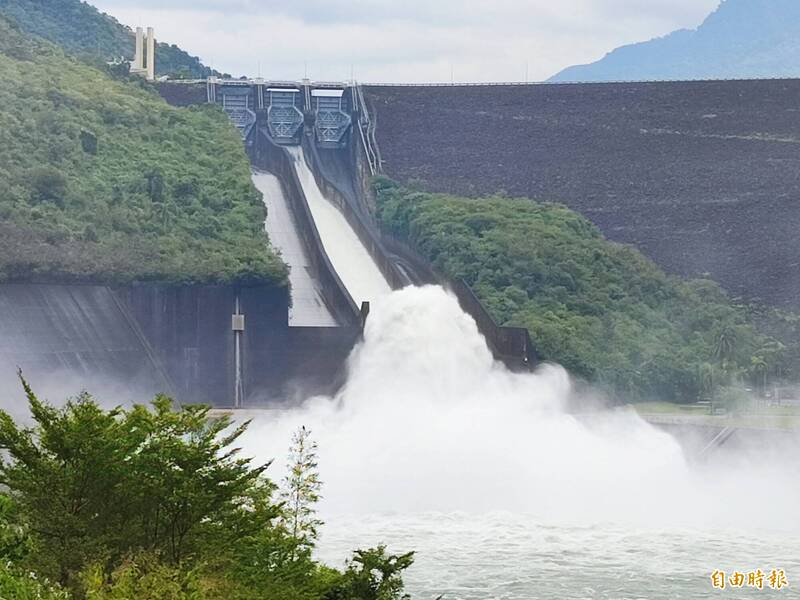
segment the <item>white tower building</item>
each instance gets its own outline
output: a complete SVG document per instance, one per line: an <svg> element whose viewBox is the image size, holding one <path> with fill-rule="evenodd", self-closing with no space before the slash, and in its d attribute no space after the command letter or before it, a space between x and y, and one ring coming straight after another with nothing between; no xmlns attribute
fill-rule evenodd
<svg viewBox="0 0 800 600"><path fill-rule="evenodd" d="M146 75L147 81L153 81L155 78L155 41L154 30L152 27L148 27L147 32L147 54Z"/></svg>
<svg viewBox="0 0 800 600"><path fill-rule="evenodd" d="M147 28L147 35L145 35L142 27L137 27L135 34L135 55L130 69L131 73L143 76L150 81L155 80L155 41L154 30L151 26ZM146 44L146 53L145 50L145 42Z"/></svg>

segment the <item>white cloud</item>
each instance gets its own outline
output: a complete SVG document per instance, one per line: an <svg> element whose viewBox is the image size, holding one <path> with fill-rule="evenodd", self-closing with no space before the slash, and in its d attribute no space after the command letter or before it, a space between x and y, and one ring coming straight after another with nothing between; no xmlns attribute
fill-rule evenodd
<svg viewBox="0 0 800 600"><path fill-rule="evenodd" d="M542 80L568 65L596 60L617 46L665 34L679 27L696 27L720 0L479 0L403 0L299 0L278 2L271 0L139 0L95 0L96 5L128 25L153 25L160 40L175 43L219 70L238 74L257 75L278 78L299 78L306 72L314 79L348 79L352 70L360 81L390 82L455 81L516 81L524 79L527 68L529 80Z"/></svg>

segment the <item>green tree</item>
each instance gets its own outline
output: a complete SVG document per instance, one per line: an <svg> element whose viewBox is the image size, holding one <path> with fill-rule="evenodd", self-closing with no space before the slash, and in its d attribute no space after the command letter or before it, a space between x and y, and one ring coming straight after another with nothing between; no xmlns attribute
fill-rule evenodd
<svg viewBox="0 0 800 600"><path fill-rule="evenodd" d="M164 178L162 173L158 170L152 170L146 174L145 178L147 182L147 192L150 199L153 203L158 203L162 201L164 193Z"/></svg>
<svg viewBox="0 0 800 600"><path fill-rule="evenodd" d="M760 388L762 396L765 393L767 385L767 375L769 368L767 362L762 356L752 356L750 363L750 373L754 380Z"/></svg>
<svg viewBox="0 0 800 600"><path fill-rule="evenodd" d="M89 131L83 130L80 134L80 138L82 149L88 154L92 155L96 155L98 150L98 142L97 138L95 134Z"/></svg>
<svg viewBox="0 0 800 600"><path fill-rule="evenodd" d="M255 465L240 456L235 444L249 424L234 425L229 418L211 418L208 407L194 406L175 408L169 399L159 395L150 405L104 410L86 393L57 408L39 400L21 375L32 418L30 425L16 424L7 412L0 411L0 444L4 457L0 467L0 480L7 492L0 496L0 560L0 598L96 600L247 600L321 600L326 597L351 600L392 600L402 597L402 571L411 564L412 555L390 556L381 548L357 553L345 574L315 563L311 552L319 523L312 508L319 496L315 445L304 428L295 434L291 455L296 474L288 476L290 502L274 500L275 486L263 475L267 465ZM46 580L57 580L60 585L50 586ZM38 579L21 575L33 571Z"/></svg>
<svg viewBox="0 0 800 600"><path fill-rule="evenodd" d="M404 587L402 573L414 563L414 552L398 555L387 554L385 546L379 546L371 549L356 551L346 570L341 582L337 585L325 596L325 600L403 600L411 597L403 593Z"/></svg>
<svg viewBox="0 0 800 600"><path fill-rule="evenodd" d="M320 499L321 482L319 478L317 456L317 444L311 437L311 431L302 426L294 433L290 450L287 475L284 481L283 497L285 502L284 517L285 527L300 550L311 550L318 536L318 530L322 523L316 516L316 505Z"/></svg>
<svg viewBox="0 0 800 600"><path fill-rule="evenodd" d="M269 245L263 226L265 208L260 194L252 183L250 165L240 137L222 110L207 105L184 108L170 106L139 78L114 77L103 61L97 67L69 57L53 44L24 33L1 16L9 10L33 27L39 26L37 15L76 20L76 28L93 8L74 0L54 2L15 0L0 3L0 135L0 282L46 276L50 281L116 283L140 281L223 284L236 282L286 286L288 269ZM105 42L84 34L99 46ZM64 8L73 4L74 13Z"/></svg>
<svg viewBox="0 0 800 600"><path fill-rule="evenodd" d="M62 207L67 189L67 181L65 176L61 172L54 168L46 166L36 167L31 173L30 178L33 194L33 198L38 201L47 202L52 202Z"/></svg>
<svg viewBox="0 0 800 600"><path fill-rule="evenodd" d="M8 564L0 563L0 598L11 600L72 600L70 594L66 591L46 580L42 580L34 575L12 567Z"/></svg>
<svg viewBox="0 0 800 600"><path fill-rule="evenodd" d="M179 215L176 204L171 199L162 199L154 203L154 208L158 219L162 226L164 231L167 231Z"/></svg>
<svg viewBox="0 0 800 600"><path fill-rule="evenodd" d="M134 38L130 29L88 3L77 0L63 0L43 2L39 0L3 0L0 4L0 13L14 21L24 30L59 44L66 51L98 66L105 66L108 61L114 61L111 68L127 74L129 64L127 60L133 57ZM200 60L174 45L159 42L157 46L156 74L160 75L178 73L191 78L201 78L219 73L201 64Z"/></svg>
<svg viewBox="0 0 800 600"><path fill-rule="evenodd" d="M6 561L12 564L18 564L30 555L32 548L32 540L27 526L16 502L9 496L2 494L0 498L0 561Z"/></svg>
<svg viewBox="0 0 800 600"><path fill-rule="evenodd" d="M735 353L737 348L738 336L735 328L728 324L723 324L716 335L714 349L714 357L722 364L724 369L735 357Z"/></svg>
<svg viewBox="0 0 800 600"><path fill-rule="evenodd" d="M704 398L709 398L712 396L715 386L715 379L714 366L709 363L701 363L698 368L698 375L699 387Z"/></svg>
<svg viewBox="0 0 800 600"><path fill-rule="evenodd" d="M204 584L200 573L196 570L165 564L155 556L141 553L124 561L108 576L104 572L102 566L96 565L86 570L83 577L86 588L86 600L210 600L214 595Z"/></svg>
<svg viewBox="0 0 800 600"><path fill-rule="evenodd" d="M729 385L750 367L750 357L780 340L792 347L778 363L785 372L800 374L800 324L788 315L755 317L751 308L738 305L710 280L683 280L667 275L635 249L605 240L598 229L586 219L565 207L524 198L491 197L469 198L413 190L381 177L374 180L379 225L429 260L440 274L449 280L464 280L499 324L529 328L539 358L563 364L571 373L628 401L659 399L690 403L709 391L700 372L709 361L717 365L711 388ZM793 339L782 333L794 329Z"/></svg>
<svg viewBox="0 0 800 600"><path fill-rule="evenodd" d="M228 543L232 536L240 535L241 516L250 510L249 499L259 491L266 465L252 467L249 459L239 458L233 446L248 424L232 427L229 418L209 419L207 407L187 406L175 411L169 398L158 396L150 409L138 405L129 410L104 411L85 393L59 410L40 401L23 379L34 426L24 428L17 425L6 412L0 410L0 445L8 456L0 467L0 479L24 515L38 551L31 556L30 563L39 572L75 589L80 589L79 572L89 564L100 561L111 569L132 552L145 549L176 565L189 556L200 556L211 551L207 542Z"/></svg>

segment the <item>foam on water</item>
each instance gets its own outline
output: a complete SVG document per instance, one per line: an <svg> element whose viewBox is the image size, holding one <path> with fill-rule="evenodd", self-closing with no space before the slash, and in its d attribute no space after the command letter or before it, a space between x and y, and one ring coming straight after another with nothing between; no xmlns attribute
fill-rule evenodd
<svg viewBox="0 0 800 600"><path fill-rule="evenodd" d="M622 531L641 536L642 552L657 552L668 531L702 551L709 565L730 546L731 539L785 536L786 547L773 547L775 556L787 550L786 563L796 564L800 540L800 480L797 462L777 455L757 460L733 455L701 467L692 466L674 438L642 421L632 410L601 410L575 417L564 410L570 391L570 377L558 366L545 366L532 374L513 374L494 361L473 320L460 309L456 299L437 286L399 290L373 304L363 340L350 357L348 380L337 396L312 398L296 409L254 422L245 446L261 460L275 458L273 477L280 477L292 431L304 424L319 443L319 468L324 485L321 515L332 525L323 531L320 553L330 559L352 549L383 541L398 550L416 547L422 551L411 577L417 591L446 591L423 583L437 578L469 578L484 571L486 587L463 598L533 598L532 588L518 595L486 595L509 574L501 564L490 566L470 544L476 536L496 540L489 546L509 557L508 548L542 532L531 533L530 527L551 527L563 533L587 526L600 536L590 551L582 534L565 534L563 538L587 562L608 560L606 542ZM438 540L448 540L451 571L435 556ZM638 563L633 549L627 559L611 579ZM706 572L693 574L693 585L706 584ZM640 597L671 597L648 594L639 586ZM504 510L510 517L486 517ZM464 544L464 555L458 558L458 544ZM689 563L669 568L689 570ZM528 548L518 558L536 551Z"/></svg>
<svg viewBox="0 0 800 600"><path fill-rule="evenodd" d="M374 304L362 342L350 357L347 383L335 398L311 398L300 408L254 426L251 438L256 454L282 461L292 430L301 425L311 428L320 446L320 466L325 485L325 512L352 512L446 510L520 510L554 518L581 520L650 518L657 511L660 518L716 519L733 505L757 518L761 501L769 501L772 511L800 498L797 481L772 476L770 463L755 469L740 464L700 475L690 469L678 443L628 410L604 411L578 418L564 412L571 383L563 368L546 365L533 374L513 374L494 361L473 320L461 310L455 298L436 286L397 291ZM714 488L733 494L739 485L735 501L718 499L713 507L706 500L715 497Z"/></svg>

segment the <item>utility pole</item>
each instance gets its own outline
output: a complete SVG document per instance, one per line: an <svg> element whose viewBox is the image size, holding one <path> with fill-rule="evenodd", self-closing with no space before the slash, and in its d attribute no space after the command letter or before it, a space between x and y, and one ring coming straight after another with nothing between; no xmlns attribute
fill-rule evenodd
<svg viewBox="0 0 800 600"><path fill-rule="evenodd" d="M232 316L232 328L234 335L234 367L235 371L234 384L234 408L242 408L244 394L243 389L242 364L242 337L245 327L245 316L241 313L240 300L238 292L235 298L234 314Z"/></svg>

